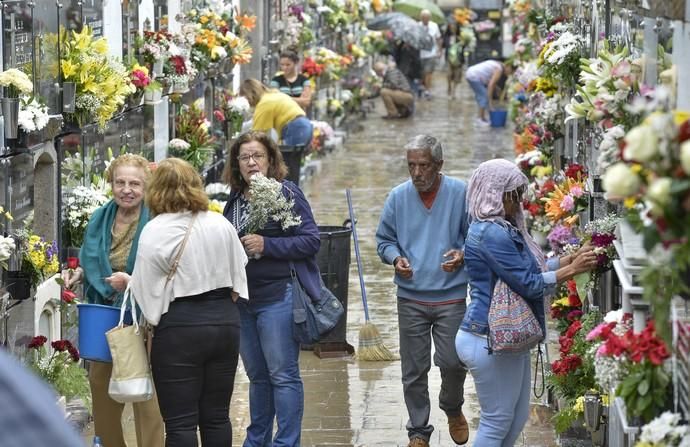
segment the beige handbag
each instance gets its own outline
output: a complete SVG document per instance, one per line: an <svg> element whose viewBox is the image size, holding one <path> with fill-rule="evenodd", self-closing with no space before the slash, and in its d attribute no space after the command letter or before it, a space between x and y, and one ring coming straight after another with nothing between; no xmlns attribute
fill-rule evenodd
<svg viewBox="0 0 690 447"><path fill-rule="evenodd" d="M112 356L112 371L108 391L111 398L116 401L121 403L145 401L151 399L154 393L154 387L152 379L148 355L145 343L145 332L144 327L140 326L136 313L136 306L135 301L128 286L125 292L120 314L119 325L105 333ZM128 301L130 302L133 325L125 327L123 322Z"/></svg>

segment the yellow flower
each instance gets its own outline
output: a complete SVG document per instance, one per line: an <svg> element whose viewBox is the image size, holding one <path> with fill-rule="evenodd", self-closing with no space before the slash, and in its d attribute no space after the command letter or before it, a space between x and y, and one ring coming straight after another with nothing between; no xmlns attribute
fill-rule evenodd
<svg viewBox="0 0 690 447"><path fill-rule="evenodd" d="M222 215L223 209L220 203L216 200L210 200L209 203L208 210L214 212L221 213Z"/></svg>
<svg viewBox="0 0 690 447"><path fill-rule="evenodd" d="M70 60L62 60L61 62L61 66L64 78L69 78L75 74L76 74L78 66L74 65Z"/></svg>
<svg viewBox="0 0 690 447"><path fill-rule="evenodd" d="M676 110L673 112L674 122L676 126L679 126L683 124L683 123L689 119L690 119L690 112L686 111Z"/></svg>
<svg viewBox="0 0 690 447"><path fill-rule="evenodd" d="M624 200L623 204L626 209L630 209L634 208L634 207L637 202L637 198L633 196L634 197L629 197L625 199Z"/></svg>
<svg viewBox="0 0 690 447"><path fill-rule="evenodd" d="M642 172L643 168L641 164L637 163L634 163L630 165L630 169L633 173L638 174Z"/></svg>
<svg viewBox="0 0 690 447"><path fill-rule="evenodd" d="M208 16L204 15L199 18L199 22L202 24L204 24L208 23L209 20Z"/></svg>
<svg viewBox="0 0 690 447"><path fill-rule="evenodd" d="M575 405L574 403L573 409L578 413L584 413L584 396L579 396L576 400Z"/></svg>
<svg viewBox="0 0 690 447"><path fill-rule="evenodd" d="M93 47L94 49L98 54L105 55L108 53L108 46L107 39L103 38L100 38L94 42Z"/></svg>

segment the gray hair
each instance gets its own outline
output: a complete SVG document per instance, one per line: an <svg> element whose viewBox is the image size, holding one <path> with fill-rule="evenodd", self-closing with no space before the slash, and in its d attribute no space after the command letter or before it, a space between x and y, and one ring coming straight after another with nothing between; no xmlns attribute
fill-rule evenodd
<svg viewBox="0 0 690 447"><path fill-rule="evenodd" d="M443 160L443 149L440 140L430 135L420 134L411 138L404 147L407 152L415 150L429 150L434 161L439 162Z"/></svg>

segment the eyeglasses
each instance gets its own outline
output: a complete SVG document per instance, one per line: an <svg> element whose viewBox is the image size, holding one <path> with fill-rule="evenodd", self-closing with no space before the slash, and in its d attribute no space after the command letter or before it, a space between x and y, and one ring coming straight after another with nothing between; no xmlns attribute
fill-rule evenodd
<svg viewBox="0 0 690 447"><path fill-rule="evenodd" d="M237 158L240 162L244 164L248 164L250 159L253 159L256 163L260 163L264 161L266 158L266 154L260 153L255 153L253 154L245 154L237 157Z"/></svg>

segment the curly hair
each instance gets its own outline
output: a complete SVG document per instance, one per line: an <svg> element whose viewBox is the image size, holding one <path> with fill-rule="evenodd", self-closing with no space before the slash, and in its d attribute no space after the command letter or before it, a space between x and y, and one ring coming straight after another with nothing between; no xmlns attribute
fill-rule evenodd
<svg viewBox="0 0 690 447"><path fill-rule="evenodd" d="M137 154L125 153L115 158L110 164L105 172L105 177L106 181L112 184L114 180L116 170L121 167L126 166L130 166L140 168L144 171L144 181L147 182L151 175L150 167L150 162L145 158Z"/></svg>
<svg viewBox="0 0 690 447"><path fill-rule="evenodd" d="M254 141L260 143L267 151L269 167L268 165L267 177L281 181L287 176L288 170L279 147L267 133L262 131L249 131L239 136L231 146L223 175L223 180L235 191L242 191L249 185L241 175L238 157L242 145Z"/></svg>
<svg viewBox="0 0 690 447"><path fill-rule="evenodd" d="M145 197L146 204L154 215L179 212L187 210L193 212L204 211L208 209L209 199L204 189L204 185L201 177L194 167L186 161L178 158L169 158L160 162L152 175L151 180L147 186Z"/></svg>

